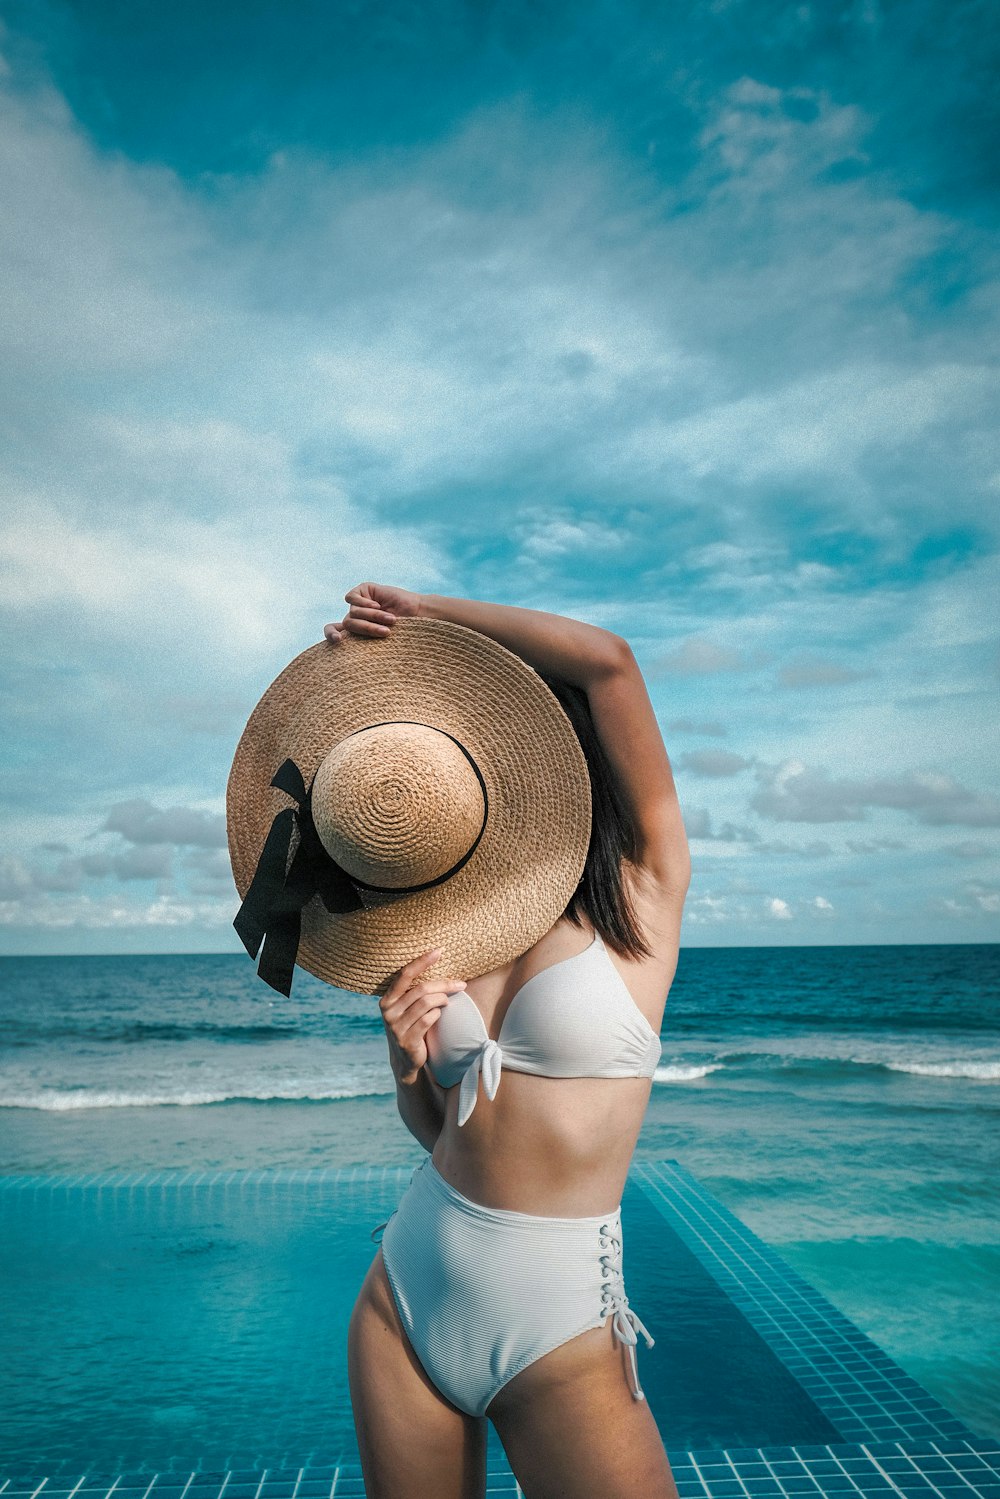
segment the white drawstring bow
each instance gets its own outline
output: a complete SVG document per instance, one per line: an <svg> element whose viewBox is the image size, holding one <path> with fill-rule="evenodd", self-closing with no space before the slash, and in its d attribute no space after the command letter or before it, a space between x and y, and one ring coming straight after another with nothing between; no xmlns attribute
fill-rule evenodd
<svg viewBox="0 0 1000 1499"><path fill-rule="evenodd" d="M601 1256L601 1262L607 1276L602 1292L602 1302L607 1311L614 1309L613 1334L628 1350L633 1398L639 1402L646 1398L639 1384L636 1351L639 1331L643 1334L647 1347L653 1347L655 1341L639 1317L630 1307L624 1289L621 1237L611 1231L609 1224L601 1226L602 1243L609 1247L610 1252Z"/></svg>
<svg viewBox="0 0 1000 1499"><path fill-rule="evenodd" d="M477 1051L461 1080L459 1095L458 1125L462 1127L473 1111L477 1103L479 1076L482 1075L484 1089L489 1099L495 1098L502 1070L502 1049L494 1039L487 1039Z"/></svg>

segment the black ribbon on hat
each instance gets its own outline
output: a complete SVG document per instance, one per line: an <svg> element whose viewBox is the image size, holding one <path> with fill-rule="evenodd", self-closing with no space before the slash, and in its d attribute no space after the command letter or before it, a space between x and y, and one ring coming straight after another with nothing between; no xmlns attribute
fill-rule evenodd
<svg viewBox="0 0 1000 1499"><path fill-rule="evenodd" d="M281 994L290 995L293 969L300 939L302 908L317 893L331 914L356 910L363 904L347 873L327 854L316 831L311 812L311 792L307 792L302 774L293 760L286 759L269 783L291 796L299 805L281 810L273 820L250 885L233 924L251 958L255 958L264 943L258 967L259 976ZM287 858L296 826L301 837L290 866Z"/></svg>
<svg viewBox="0 0 1000 1499"><path fill-rule="evenodd" d="M459 871L473 854L485 830L488 813L487 788L480 769L463 744L445 731L438 729L456 744L473 768L482 789L484 812L481 827L469 849L450 869L426 883L405 887L379 887L352 876L331 857L316 831L311 804L312 786L307 789L300 769L290 757L281 764L270 784L290 795L297 804L276 814L260 854L255 872L233 924L251 959L260 953L257 974L276 991L289 996L301 933L302 911L311 898L318 894L330 915L344 914L364 907L361 889L400 897L439 885ZM299 844L289 865L288 858L294 828L299 832Z"/></svg>

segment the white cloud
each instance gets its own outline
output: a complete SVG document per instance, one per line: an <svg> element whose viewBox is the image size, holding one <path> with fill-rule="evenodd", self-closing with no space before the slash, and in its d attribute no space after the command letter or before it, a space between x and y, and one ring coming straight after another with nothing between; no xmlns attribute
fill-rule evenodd
<svg viewBox="0 0 1000 1499"><path fill-rule="evenodd" d="M783 687L798 688L834 686L852 683L873 675L872 671L850 667L834 661L812 656L802 656L786 663L779 671L778 680Z"/></svg>
<svg viewBox="0 0 1000 1499"><path fill-rule="evenodd" d="M588 556L597 560L610 551L619 551L628 544L629 538L625 533L592 521L562 517L552 517L516 529L514 534L519 543L522 557L534 561L543 561L568 556Z"/></svg>
<svg viewBox="0 0 1000 1499"><path fill-rule="evenodd" d="M815 823L864 820L869 808L880 807L908 812L919 822L936 826L1000 826L1000 799L990 794L971 791L943 773L911 772L903 776L857 780L833 778L825 769L811 769L799 761L789 760L777 765L762 765L757 768L758 789L750 801L753 809L762 815L777 820Z"/></svg>
<svg viewBox="0 0 1000 1499"><path fill-rule="evenodd" d="M731 844L747 843L752 844L759 842L759 833L751 827L724 822L717 830L713 828L711 815L706 808L689 808L684 813L685 828L689 838L695 840L708 840Z"/></svg>
<svg viewBox="0 0 1000 1499"><path fill-rule="evenodd" d="M436 572L432 551L421 537L390 531L359 529L340 498L333 495L324 515L290 506L274 514L202 520L182 515L134 511L126 524L86 521L23 497L8 508L8 520L0 528L0 560L5 576L0 606L26 619L43 619L50 629L53 610L76 616L73 629L79 630L80 616L109 645L140 634L159 655L166 646L199 656L208 669L214 660L264 653L311 609L314 619L314 638L321 638L324 608L343 613L334 580L350 585L369 573L373 560L396 572L424 564L426 576Z"/></svg>
<svg viewBox="0 0 1000 1499"><path fill-rule="evenodd" d="M696 776L704 778L728 778L738 774L752 765L752 760L731 752L713 749L684 752L680 757L679 768Z"/></svg>
<svg viewBox="0 0 1000 1499"><path fill-rule="evenodd" d="M446 139L342 166L289 149L257 175L198 185L94 147L53 90L12 89L2 100L0 271L8 304L1 378L14 397L0 476L0 567L12 745L8 842L27 858L0 871L13 904L80 921L202 921L200 893L226 883L219 842L203 866L183 855L172 862L192 893L152 902L132 883L133 916L118 916L122 891L84 898L87 880L126 878L130 859L166 868L171 839L85 856L36 846L115 794L157 808L173 800L217 806L240 720L271 673L343 612L340 594L361 576L563 609L648 638L675 732L723 738L720 703L734 739L775 760L832 765L836 745L901 743L891 701L909 671L910 692L928 692L960 669L970 690L985 648L996 563L928 583L907 611L901 572L866 594L846 594L854 569L909 555L924 517L989 529L981 484L997 474L977 339L942 304L927 328L900 290L936 286L933 254L946 242L954 266L965 254L959 226L908 202L892 183L864 169L870 120L819 92L744 79L708 106L700 164L669 187L571 116L535 117L527 98L480 112ZM991 798L967 790L986 774L957 765L954 727L929 709L919 722L924 755L953 773L932 789L886 760L885 778L762 780L773 818L860 821L877 804L938 825L989 819ZM826 858L830 845L764 843L720 774L711 813L689 815L717 869L772 858ZM793 695L739 673L784 660L785 686L832 686L867 665L857 642L874 637L885 651L878 705L835 718L842 694ZM762 888L748 905L720 892L726 921L765 923ZM43 829L34 789L41 774L51 794Z"/></svg>
<svg viewBox="0 0 1000 1499"><path fill-rule="evenodd" d="M965 860L978 860L992 856L996 851L985 843L977 840L965 840L960 843L946 846L945 851L954 857Z"/></svg>
<svg viewBox="0 0 1000 1499"><path fill-rule="evenodd" d="M689 808L684 813L685 829L688 837L694 839L703 839L711 837L711 819L709 811L704 808Z"/></svg>
<svg viewBox="0 0 1000 1499"><path fill-rule="evenodd" d="M688 718L677 718L669 721L667 725L667 733L674 734L695 735L709 737L726 737L728 731L725 726L715 721L694 721Z"/></svg>
<svg viewBox="0 0 1000 1499"><path fill-rule="evenodd" d="M54 899L41 893L32 901L0 899L0 926L50 929L79 928L106 930L192 926L217 931L222 935L230 927L238 906L236 896L229 900L194 899L168 894L160 895L152 901L136 904L116 893L97 897L82 894Z"/></svg>
<svg viewBox="0 0 1000 1499"><path fill-rule="evenodd" d="M651 677L712 675L722 673L745 671L751 664L741 650L701 637L691 636L686 639L674 650L662 655L648 664L647 671Z"/></svg>
<svg viewBox="0 0 1000 1499"><path fill-rule="evenodd" d="M807 378L771 392L744 396L708 409L677 423L653 423L640 438L644 450L657 452L662 463L677 462L696 480L719 475L745 485L776 479L791 480L808 475L851 477L872 449L887 453L897 446L923 439L930 428L946 429L978 410L983 417L996 379L988 366L968 367L946 364L920 371L890 366L853 366Z"/></svg>
<svg viewBox="0 0 1000 1499"><path fill-rule="evenodd" d="M23 861L15 856L5 855L0 857L0 902L10 903L20 901L32 887L31 876Z"/></svg>
<svg viewBox="0 0 1000 1499"><path fill-rule="evenodd" d="M731 919L732 913L731 904L724 898L709 894L695 894L689 898L685 905L684 916L685 922L697 925L703 923L724 923Z"/></svg>
<svg viewBox="0 0 1000 1499"><path fill-rule="evenodd" d="M782 857L788 856L805 859L826 858L832 855L834 851L831 845L825 840L813 840L805 844L796 844L781 840L759 840L756 849L757 853L771 856Z"/></svg>
<svg viewBox="0 0 1000 1499"><path fill-rule="evenodd" d="M143 799L116 804L110 810L100 830L119 833L128 843L140 845L191 845L207 849L224 848L227 842L225 818L202 810L179 806L161 810Z"/></svg>
<svg viewBox="0 0 1000 1499"><path fill-rule="evenodd" d="M951 896L939 896L933 901L934 908L942 914L959 919L981 921L983 917L990 917L1000 915L1000 891L994 886L989 886L979 881L969 881Z"/></svg>
<svg viewBox="0 0 1000 1499"><path fill-rule="evenodd" d="M793 914L789 905L784 899L775 897L768 900L768 910L771 917L777 920L788 920L793 919Z"/></svg>
<svg viewBox="0 0 1000 1499"><path fill-rule="evenodd" d="M167 845L151 845L140 847L130 847L115 858L115 871L119 879L123 881L133 880L142 881L153 879L166 880L171 877L173 866L173 850Z"/></svg>
<svg viewBox="0 0 1000 1499"><path fill-rule="evenodd" d="M178 358L217 324L196 270L205 235L187 197L171 172L96 153L75 123L63 98L53 88L35 88L27 92L0 88L0 162L4 207L0 222L0 264L15 274L4 276L4 344L19 366L38 371L56 365L64 376L155 370L165 358Z"/></svg>

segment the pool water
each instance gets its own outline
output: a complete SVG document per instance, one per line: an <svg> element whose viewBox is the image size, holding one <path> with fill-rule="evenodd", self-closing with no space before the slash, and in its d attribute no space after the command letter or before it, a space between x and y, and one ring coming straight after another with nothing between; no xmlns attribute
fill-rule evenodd
<svg viewBox="0 0 1000 1499"><path fill-rule="evenodd" d="M376 1249L370 1231L390 1214L410 1178L411 1167L328 1170L121 1174L90 1185L50 1178L5 1178L1 1192L0 1276L9 1289L0 1311L0 1450L5 1471L48 1473L177 1471L339 1463L357 1456L346 1377L346 1327L361 1283ZM628 1299L657 1342L638 1349L640 1379L667 1448L761 1447L837 1441L837 1429L674 1228L632 1171L623 1196L624 1268Z"/></svg>

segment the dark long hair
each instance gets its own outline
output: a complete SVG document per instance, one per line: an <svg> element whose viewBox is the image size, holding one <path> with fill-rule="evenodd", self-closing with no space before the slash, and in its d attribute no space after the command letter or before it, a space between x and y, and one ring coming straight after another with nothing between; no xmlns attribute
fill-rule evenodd
<svg viewBox="0 0 1000 1499"><path fill-rule="evenodd" d="M635 863L637 851L637 832L633 816L596 730L586 690L561 678L540 674L563 707L577 735L588 766L592 799L592 831L583 874L563 914L576 925L581 926L580 914L584 913L607 943L621 954L637 958L652 955L638 923L622 873L623 860Z"/></svg>

